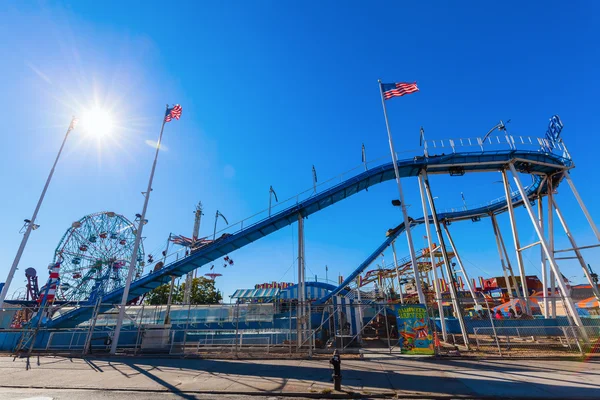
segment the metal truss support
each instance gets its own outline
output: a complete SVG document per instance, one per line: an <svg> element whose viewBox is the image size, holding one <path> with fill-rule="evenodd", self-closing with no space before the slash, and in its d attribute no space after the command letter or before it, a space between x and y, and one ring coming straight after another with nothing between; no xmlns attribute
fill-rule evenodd
<svg viewBox="0 0 600 400"><path fill-rule="evenodd" d="M501 239L499 228L497 224L496 217L492 212L491 219L496 241L497 246L502 268L510 300L514 300L512 289L507 270L508 269L505 263L504 255L503 250L505 251ZM519 292L517 288L517 297ZM511 279L512 277L512 270L511 272ZM514 284L514 278L513 281Z"/></svg>
<svg viewBox="0 0 600 400"><path fill-rule="evenodd" d="M600 293L597 285L592 278L588 269L585 261L579 247L578 247L574 238L571 232L568 227L565 219L555 199L553 199L552 202L558 218L571 244L573 249L587 279L591 286L593 292L596 299L600 300Z"/></svg>
<svg viewBox="0 0 600 400"><path fill-rule="evenodd" d="M586 342L590 342L580 317L570 296L557 264L545 238L536 219L531 205L528 200L527 194L522 184L514 165L511 162L508 166L513 176L515 182L521 194L523 201L528 213L541 245L543 248L551 268L557 278L557 282L566 305L575 323L578 327L582 336ZM506 172L504 170L502 175L506 176Z"/></svg>
<svg viewBox="0 0 600 400"><path fill-rule="evenodd" d="M452 237L450 234L448 226L444 222L443 226L449 241L454 253L456 259L459 265L462 274L473 299L475 305L479 305L479 302L477 301L476 294L473 287L472 283L470 280L458 251L457 247L456 247Z"/></svg>
<svg viewBox="0 0 600 400"><path fill-rule="evenodd" d="M429 256L431 263L436 301L440 318L443 340L447 342L447 333L446 324L442 301L442 294L438 277L436 261L434 255L434 247L431 236L431 231L429 218L425 196L423 177L419 175L419 186L424 218L427 219L425 226L429 251Z"/></svg>
<svg viewBox="0 0 600 400"><path fill-rule="evenodd" d="M432 215L433 222L438 238L446 271L450 282L449 289L456 316L459 322L465 345L468 350L470 347L468 333L465 325L463 313L460 307L459 301L456 290L456 283L450 267L450 263L440 224L437 214L426 170L421 170L420 177L423 183Z"/></svg>
<svg viewBox="0 0 600 400"><path fill-rule="evenodd" d="M578 203L585 215L587 220L595 234L599 242L600 240L600 232L597 227L579 194L575 186L570 177L568 172L563 175L566 180L577 200Z"/></svg>
<svg viewBox="0 0 600 400"><path fill-rule="evenodd" d="M521 284L524 303L525 301L525 308L528 314L531 314L529 304L529 296L523 259L520 249L521 248L516 224L516 220L513 206L510 186L505 169L502 173L505 193L513 238L516 253L519 272L521 279ZM524 203L527 203L527 197L524 198Z"/></svg>

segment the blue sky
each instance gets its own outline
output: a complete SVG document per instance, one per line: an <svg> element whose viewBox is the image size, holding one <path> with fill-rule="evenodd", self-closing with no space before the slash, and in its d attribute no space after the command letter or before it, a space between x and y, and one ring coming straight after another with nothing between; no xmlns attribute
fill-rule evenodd
<svg viewBox="0 0 600 400"><path fill-rule="evenodd" d="M360 165L360 144L365 143L369 160L389 156L377 81L417 81L422 91L387 103L397 148L411 156L419 153L418 131L423 125L428 139L481 136L501 119L508 120L511 134L543 136L549 116L559 113L565 125L563 135L577 166L572 175L595 220L600 220L594 150L600 143L595 131L600 85L596 72L600 57L593 18L600 11L596 2L495 3L464 2L458 7L444 3L398 2L231 2L17 2L4 6L0 13L2 91L0 101L3 125L0 164L3 194L0 198L0 276L6 276L19 244L22 219L30 217L71 116L95 104L110 110L117 126L110 138L98 140L76 130L70 138L38 218L41 228L32 234L12 289L24 287L24 269L30 265L44 271L64 231L76 220L89 213L110 209L131 218L141 210L154 150L145 141L157 139L165 103L182 103L183 119L167 125L147 218L145 251L159 254L170 232L191 235L194 205L201 199L206 211L200 234L211 234L217 208L233 223L266 208L270 184L282 200L312 186L311 166L315 164L320 182ZM398 224L402 214L389 203L398 193L390 181L318 213L306 221L307 275L324 277L327 264L330 278L350 273L384 238L385 230ZM272 280L295 281L296 227L291 226L234 253L235 267L224 269L216 284L227 296L237 289ZM454 223L451 228L472 277L501 275L490 223ZM440 208L462 206L461 191L471 206L502 195L498 172L457 178L434 176L431 183ZM580 245L594 244L594 237L566 185L559 188L558 200ZM409 214L420 217L417 179L404 180ZM525 209L516 210L523 244L535 241ZM526 252L526 272L539 275L539 249ZM562 262L563 274L581 283L583 274L577 264ZM585 253L591 265L600 271L596 250ZM500 216L502 228L508 241L508 216ZM398 240L398 252L408 254L405 238ZM557 226L557 247L568 247ZM414 239L420 247L424 230L419 227Z"/></svg>

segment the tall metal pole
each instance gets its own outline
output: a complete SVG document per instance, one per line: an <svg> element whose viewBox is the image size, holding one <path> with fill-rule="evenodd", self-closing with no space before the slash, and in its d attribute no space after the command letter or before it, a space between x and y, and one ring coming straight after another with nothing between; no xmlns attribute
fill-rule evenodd
<svg viewBox="0 0 600 400"><path fill-rule="evenodd" d="M368 170L366 154L366 150L363 142L362 147L362 161L364 165L365 171L367 171Z"/></svg>
<svg viewBox="0 0 600 400"><path fill-rule="evenodd" d="M527 313L530 314L529 294L526 279L526 277L520 243L516 224L516 220L513 206L509 181L505 170L503 170L502 175L507 205L513 237L514 244L516 252L518 266L521 279L521 284L525 306ZM528 199L523 197L523 202L528 204Z"/></svg>
<svg viewBox="0 0 600 400"><path fill-rule="evenodd" d="M403 217L408 244L410 256L415 278L415 284L417 288L418 297L421 304L426 304L426 300L422 289L414 247L411 232L409 219L404 199L402 186L397 163L397 158L393 143L389 121L382 88L381 81L379 81L379 85L381 98L385 119L389 143L395 174L396 180Z"/></svg>
<svg viewBox="0 0 600 400"><path fill-rule="evenodd" d="M172 274L171 279L170 285L166 313L164 323L166 324L170 322L170 313L172 302L172 296L174 288L175 278L174 274L173 276Z"/></svg>
<svg viewBox="0 0 600 400"><path fill-rule="evenodd" d="M466 348L470 349L468 333L465 324L464 319L457 295L456 286L454 275L451 270L450 263L441 228L438 218L433 197L428 179L427 172L423 169L421 173L430 208L432 213L432 217L440 245L442 256L450 284L449 286L450 293L456 316L459 322Z"/></svg>
<svg viewBox="0 0 600 400"><path fill-rule="evenodd" d="M500 229L494 216L491 217L496 225L496 230L505 259L507 268L511 278L513 287L515 288L515 293L518 298L522 298L518 283L514 274L514 270L513 270L509 255Z"/></svg>
<svg viewBox="0 0 600 400"><path fill-rule="evenodd" d="M146 192L144 194L144 203L142 212L139 221L131 259L127 279L125 285L121 302L119 309L119 313L115 329L110 354L116 354L119 338L125 312L125 307L127 303L131 283L135 269L137 259L137 255L142 235L143 227L145 223L145 217L152 188L152 184L157 163L158 156L162 139L164 128L166 122L164 117L157 145L154 159L148 184ZM168 111L168 104L166 108Z"/></svg>
<svg viewBox="0 0 600 400"><path fill-rule="evenodd" d="M73 117L67 130L53 165L48 176L44 187L40 196L32 217L28 223L20 245L12 265L10 269L3 288L0 294L0 306L2 305L6 297L12 281L27 243L32 230L34 229L37 216L54 173L56 167L70 132L74 129L77 123L77 119Z"/></svg>
<svg viewBox="0 0 600 400"><path fill-rule="evenodd" d="M434 288L436 296L436 301L438 305L438 310L440 317L440 322L444 341L447 341L447 335L446 324L442 301L442 294L438 277L435 258L434 255L434 246L431 239L431 233L429 215L426 203L423 177L420 173L418 179L424 218L426 219L425 226L430 259L434 283Z"/></svg>
<svg viewBox="0 0 600 400"><path fill-rule="evenodd" d="M213 235L213 241L215 240L216 236L217 220L218 222L219 211L217 210L215 215L215 219Z"/></svg>
<svg viewBox="0 0 600 400"><path fill-rule="evenodd" d="M548 207L547 219L548 231L548 243L551 254L554 254L554 246L553 203L554 191L552 178L553 177L549 176L547 181L548 189L548 201L547 199ZM562 281L562 276L556 276L550 267L550 286L551 314L550 312L551 318L556 318L556 279L561 279Z"/></svg>
<svg viewBox="0 0 600 400"><path fill-rule="evenodd" d="M513 300L513 294L509 276L507 272L508 267L506 266L504 257L503 252L503 246L501 242L501 238L495 215L492 212L491 219L496 241L497 246L503 272L508 292L509 298L511 300ZM511 278L512 276L512 270L511 272ZM518 289L517 291L517 297L518 295ZM515 283L514 280L513 278L513 283Z"/></svg>
<svg viewBox="0 0 600 400"><path fill-rule="evenodd" d="M575 186L570 177L569 173L565 173L564 176L571 189L577 200L580 207L585 214L586 218L599 242L600 240L600 232L597 227L579 194Z"/></svg>
<svg viewBox="0 0 600 400"><path fill-rule="evenodd" d="M401 280L399 272L398 265L397 256L395 246L395 239L392 243L392 246L393 256L395 268L398 284L398 288L401 304L404 304L404 300L403 297Z"/></svg>
<svg viewBox="0 0 600 400"><path fill-rule="evenodd" d="M477 302L476 294L474 290L472 282L469 278L461 258L459 255L458 250L449 231L447 224L443 224L444 229L454 253L456 259L459 265L459 267L466 282L468 288L474 301L475 305L479 305L478 300Z"/></svg>
<svg viewBox="0 0 600 400"><path fill-rule="evenodd" d="M363 319L362 300L361 301L360 285L358 284L360 279L361 278L357 277L357 289L358 311L359 316L358 333L358 340L360 344L362 341ZM402 294L401 297L402 299Z"/></svg>
<svg viewBox="0 0 600 400"><path fill-rule="evenodd" d="M542 247L540 249L541 271L542 275L543 293L544 315L545 318L548 318L548 288L547 269L545 255ZM543 199L541 195L540 195L537 202L538 208L538 221L541 231L544 232L544 220Z"/></svg>
<svg viewBox="0 0 600 400"><path fill-rule="evenodd" d="M304 288L303 285L303 262L302 258L303 250L302 252L303 244L303 219L300 213L298 215L298 286L298 298L296 314L297 342L297 348L300 349L302 342L302 329L303 309L302 305Z"/></svg>
<svg viewBox="0 0 600 400"><path fill-rule="evenodd" d="M192 238L192 249L194 248L199 237L199 231L201 223L201 219L203 214L203 207L201 202L199 201L194 212L194 224ZM194 271L190 271L186 276L183 303L187 305L190 301L191 287L193 285Z"/></svg>
<svg viewBox="0 0 600 400"><path fill-rule="evenodd" d="M534 228L546 255L546 257L555 275L556 275L558 284L567 307L575 323L580 329L581 334L585 341L589 341L588 337L582 322L571 297L563 280L558 266L545 238L537 222L531 206L528 200L526 192L522 184L514 165L510 162L509 166L515 182L520 192Z"/></svg>

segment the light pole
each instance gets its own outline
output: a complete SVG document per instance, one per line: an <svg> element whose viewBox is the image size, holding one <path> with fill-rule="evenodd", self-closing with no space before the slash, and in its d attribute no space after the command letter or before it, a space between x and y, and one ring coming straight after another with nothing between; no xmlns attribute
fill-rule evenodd
<svg viewBox="0 0 600 400"><path fill-rule="evenodd" d="M215 215L215 219L213 235L213 241L215 240L216 236L216 231L218 218L219 216L223 218L223 219L228 225L228 222L225 216L218 210L217 210Z"/></svg>
<svg viewBox="0 0 600 400"><path fill-rule="evenodd" d="M32 230L36 229L40 226L35 224L35 221L54 173L55 169L60 157L67 139L70 133L75 127L78 121L77 118L73 117L68 128L58 153L51 169L44 187L40 196L32 217L29 220L25 220L25 231L20 245L4 285L0 294L0 305L2 305L7 295L11 283L30 235Z"/></svg>
<svg viewBox="0 0 600 400"><path fill-rule="evenodd" d="M277 203L278 201L278 199L276 194L272 186L270 186L269 193L269 217L271 216L271 212L272 196L274 196Z"/></svg>

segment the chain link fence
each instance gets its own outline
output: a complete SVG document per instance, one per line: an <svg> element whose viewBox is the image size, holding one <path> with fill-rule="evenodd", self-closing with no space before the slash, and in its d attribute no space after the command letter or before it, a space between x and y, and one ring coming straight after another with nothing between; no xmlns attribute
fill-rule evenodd
<svg viewBox="0 0 600 400"><path fill-rule="evenodd" d="M450 298L431 299L414 337L407 337L403 320L398 317L398 303L371 299L329 303L317 306L313 303L300 304L295 301L280 303L151 306L147 305L127 306L118 348L118 352L132 354L167 354L175 356L226 357L282 357L330 354L334 348L347 353L363 354L370 351L400 354L401 343L429 340L438 356L551 357L558 356L576 356L600 353L600 318L581 311L579 327L561 297L548 298L544 301L532 300L527 304L520 298L503 303L477 293L476 299L463 294L458 300L458 314ZM61 354L90 354L109 353L119 308L111 303L93 306L82 306L93 317L73 327L47 327L49 323L69 311L68 307L60 308L36 320L34 310L22 307L4 308L0 313L0 352L39 352ZM444 318L440 318L438 301L442 306Z"/></svg>

